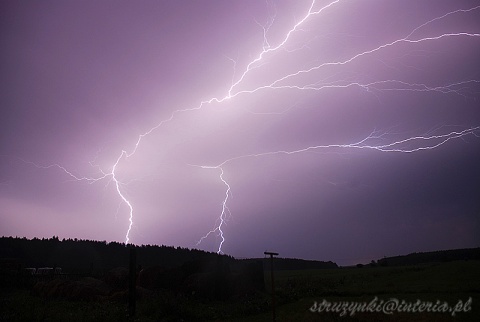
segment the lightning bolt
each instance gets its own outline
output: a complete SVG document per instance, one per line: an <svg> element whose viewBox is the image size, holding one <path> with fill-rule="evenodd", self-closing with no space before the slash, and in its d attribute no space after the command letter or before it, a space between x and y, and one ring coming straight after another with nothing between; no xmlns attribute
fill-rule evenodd
<svg viewBox="0 0 480 322"><path fill-rule="evenodd" d="M340 144L317 145L289 151L285 150L278 150L254 154L250 154L233 157L224 161L217 165L211 166L199 166L208 169L221 169L221 177L224 173L222 167L233 161L246 158L268 156L280 154L290 155L307 152L314 152L315 150L336 148L343 149L357 149L374 150L383 152L411 153L426 150L431 150L437 148L451 140L469 136L480 137L480 126L476 126L460 131L452 131L444 134L434 135L415 136L396 141L386 144L371 144L368 142L378 139L383 139L388 133L381 133L374 131L360 141L354 143ZM409 147L405 145L417 143L424 144L416 147ZM228 184L224 183L230 188Z"/></svg>
<svg viewBox="0 0 480 322"><path fill-rule="evenodd" d="M222 182L226 186L225 197L222 203L222 210L220 215L218 219L218 224L198 241L196 244L198 246L203 240L207 238L212 234L216 233L220 236L221 240L218 247L217 253L220 254L222 253L222 247L225 240L224 233L222 227L226 222L226 216L230 211L227 205L228 200L230 195L230 190L231 190L230 186L223 176L225 172L221 166L200 166L201 168L208 169L219 169L220 173L219 177Z"/></svg>
<svg viewBox="0 0 480 322"><path fill-rule="evenodd" d="M112 179L115 183L116 190L118 194L124 203L128 206L129 210L129 224L128 229L125 236L125 244L128 244L130 239L129 236L133 223L133 207L129 200L125 197L120 188L121 184L121 183L116 177L116 168L118 165L120 161L124 156L128 156L126 152L122 150L122 153L117 160L114 165L111 172Z"/></svg>
<svg viewBox="0 0 480 322"><path fill-rule="evenodd" d="M411 153L426 150L431 150L437 148L451 140L471 136L480 137L480 126L476 126L460 131L452 131L444 134L432 135L415 136L396 141L386 144L374 144L369 142L385 138L388 133L381 133L374 131L363 139L355 143L322 145L310 146L295 150L278 150L260 153L243 155L227 159L217 165L211 166L198 166L205 169L219 169L220 173L219 178L227 188L225 192L225 197L222 204L222 211L219 217L217 226L201 238L197 243L198 245L211 234L218 233L221 239L217 253L222 253L222 246L225 241L224 233L222 230L222 226L225 222L226 209L230 214L227 203L230 192L230 186L224 178L224 168L227 164L241 159L262 157L276 155L290 155L311 152L323 149L358 149L375 150L380 152L401 153ZM415 145L416 143L421 145L414 147L408 147L408 145Z"/></svg>
<svg viewBox="0 0 480 322"><path fill-rule="evenodd" d="M284 76L267 85L257 87L253 89L233 92L236 87L240 85L250 71L254 69L256 64L260 62L266 54L283 48L293 33L312 16L320 13L339 2L339 0L330 3L316 11L313 9L316 1L313 1L306 15L286 33L285 38L276 47L271 47L266 36L270 23L264 29L264 48L257 57L249 63L240 77L230 88L226 97L230 99L242 94L252 94L259 91L269 89L277 90L284 89L320 91L329 88L341 89L356 86L369 91L402 91L425 92L436 92L446 94L454 93L465 97L462 91L462 86L471 83L480 83L478 80L470 80L434 87L423 84L410 83L397 80L386 80L367 83L349 82L342 84L335 83L313 84L301 86L297 85L279 85L280 83L300 75L310 73L324 67L346 65L360 58L401 43L407 43L416 44L424 42L438 40L449 37L480 37L480 34L463 32L455 33L446 33L435 36L415 39L410 39L418 30L436 21L457 13L478 10L480 6L452 11L428 21L413 29L407 36L359 53L343 61L329 62L323 63L310 68L298 71ZM415 136L381 145L367 144L373 139L378 139L384 136L374 132L357 143L309 146L301 149L289 151L280 150L261 153L242 155L228 159L215 166L199 166L208 169L220 169L220 179L227 187L226 193L221 214L218 218L218 225L199 240L197 245L210 235L216 232L220 235L221 241L217 252L222 253L222 246L225 241L224 233L221 228L225 221L225 211L230 189L230 185L225 181L223 168L226 164L236 160L247 158L281 154L289 155L323 149L341 148L346 149L367 149L388 152L409 153L434 149L453 139L457 139L470 135L477 137L480 127L474 127L459 131L455 131L439 135L421 136ZM409 143L427 143L423 146L411 147L401 147Z"/></svg>
<svg viewBox="0 0 480 322"><path fill-rule="evenodd" d="M71 180L78 181L85 181L91 184L98 182L105 179L110 179L107 184L112 181L114 182L117 193L123 202L128 206L129 210L129 224L127 232L125 236L125 244L129 244L129 236L133 223L133 207L132 205L122 192L121 186L125 184L121 182L116 176L116 169L121 159L128 156L127 151L122 151L121 155L117 159L112 168L110 172L105 172L99 168L101 175L96 177L80 177L73 173L63 166L59 164L54 164L45 166L37 164L36 163L19 158L21 161L27 164L30 164L38 168L43 169L57 168L61 170L69 176ZM96 167L91 161L90 163L91 165Z"/></svg>
<svg viewBox="0 0 480 322"><path fill-rule="evenodd" d="M178 114L200 110L205 106L214 103L222 103L242 95L249 95L263 91L277 91L281 90L304 91L321 91L327 89L344 89L352 87L357 87L371 93L387 91L429 92L441 94L451 94L466 97L470 95L469 88L474 85L480 84L480 81L474 79L436 86L420 83L413 83L392 79L386 79L367 82L343 80L331 81L321 81L311 84L301 84L297 79L302 75L312 74L326 67L338 67L346 65L391 47L403 44L415 45L450 38L479 38L480 34L467 32L443 33L426 37L413 37L424 27L453 15L479 10L480 6L448 12L425 22L413 29L405 36L355 54L343 60L325 62L284 75L266 84L251 88L241 89L249 75L255 70L261 67L265 59L274 53L283 50L288 51L286 45L296 32L311 19L324 13L346 1L336 0L317 8L317 1L313 0L302 18L286 31L277 45L273 46L268 38L268 33L275 19L271 18L265 26L258 23L263 30L263 42L261 51L250 61L239 75L236 81L232 77L232 82L225 95L204 100L194 107L174 110L169 116L147 131L139 135L131 151L122 150L111 167L110 171L104 171L100 168L98 177L89 177L79 176L58 164L44 166L34 165L40 168L57 168L65 172L72 180L85 181L92 184L104 180L115 183L116 192L120 199L129 209L129 223L125 238L125 244L129 244L131 230L134 223L134 208L123 191L124 183L119 179L118 168L120 163L133 156L137 151L143 139L168 122L172 121ZM282 154L288 155L311 152L327 149L356 149L371 150L388 153L410 153L434 149L452 140L472 136L479 137L480 127L476 126L459 131L451 131L447 133L418 136L413 136L384 144L376 143L387 139L389 133L382 133L374 131L358 142L350 143L310 146L305 147L295 150L281 150L236 156L212 166L200 165L202 169L219 170L219 178L225 187L225 192L220 213L213 229L199 239L197 245L214 233L219 235L220 241L217 252L222 254L222 247L225 241L224 228L229 211L228 202L231 192L231 187L225 178L224 168L230 163L237 160L248 158ZM237 64L235 60L228 58L234 63L234 76Z"/></svg>

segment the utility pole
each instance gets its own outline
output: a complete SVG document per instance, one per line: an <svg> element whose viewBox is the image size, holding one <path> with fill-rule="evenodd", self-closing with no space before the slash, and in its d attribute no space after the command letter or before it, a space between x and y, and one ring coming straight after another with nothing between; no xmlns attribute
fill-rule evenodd
<svg viewBox="0 0 480 322"><path fill-rule="evenodd" d="M275 296L274 277L274 256L278 256L279 255L278 253L270 252L264 252L265 255L269 255L270 256L271 276L271 283L272 291L271 289L272 302L272 306L273 322L277 321L276 320L275 307Z"/></svg>

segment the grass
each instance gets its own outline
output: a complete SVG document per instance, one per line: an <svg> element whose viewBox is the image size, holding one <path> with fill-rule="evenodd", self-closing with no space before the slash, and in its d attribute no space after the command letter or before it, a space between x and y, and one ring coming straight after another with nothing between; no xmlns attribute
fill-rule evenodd
<svg viewBox="0 0 480 322"><path fill-rule="evenodd" d="M475 290L480 290L480 261L458 261L447 263L411 266L405 267L379 267L357 268L347 268L328 270L282 271L276 273L276 285L282 290L299 292L303 296L310 294L315 295L319 293L349 295L395 293L443 292L444 293ZM267 283L271 283L267 275Z"/></svg>
<svg viewBox="0 0 480 322"><path fill-rule="evenodd" d="M127 321L124 307L117 305L111 305L110 303L88 302L76 302L59 299L45 299L33 295L27 290L3 290L1 294L1 306L0 321L68 321L72 322L81 321Z"/></svg>
<svg viewBox="0 0 480 322"><path fill-rule="evenodd" d="M379 267L347 268L324 270L275 271L277 313L277 321L476 321L480 321L480 261L459 261L448 263L399 267ZM32 295L30 291L25 289L0 290L0 321L163 321L272 321L269 292L260 292L253 296L222 301L209 301L169 292L157 292L154 296L137 302L137 313L134 318L128 318L126 312L126 303L121 301L99 301L87 302L58 299L47 299ZM325 299L330 302L369 302L375 297L385 300L392 298L409 302L422 301L430 301L434 303L439 300L453 306L460 300L466 301L470 296L473 301L470 313L458 313L455 318L446 313L395 313L391 315L380 313L356 313L355 315L342 317L336 312L320 312L313 313L309 311L315 301L319 303ZM270 288L270 274L264 274L268 291Z"/></svg>
<svg viewBox="0 0 480 322"><path fill-rule="evenodd" d="M70 322L85 321L173 321L224 321L241 316L247 316L268 310L268 299L267 294L260 293L251 298L223 301L205 301L201 299L188 298L179 294L174 294L167 291L157 293L152 297L137 301L136 314L134 318L128 318L127 313L127 303L123 301L71 301L63 299L53 299L43 298L34 295L28 290L11 289L0 291L0 321L66 321Z"/></svg>
<svg viewBox="0 0 480 322"><path fill-rule="evenodd" d="M447 263L411 266L407 267L381 267L347 268L329 270L280 271L276 273L275 277L277 305L277 321L455 321L480 321L480 261L459 261ZM341 317L335 312L320 312L313 313L309 311L314 302L321 303L324 299L330 302L369 302L376 297L380 300L386 301L392 298L413 303L419 300L424 302L428 301L434 303L438 300L442 303L446 302L451 306L456 305L460 299L465 303L471 296L472 300L471 311L457 314L454 318L448 313L406 313L395 313L391 315L380 313L357 313L352 316ZM233 321L272 321L272 312L267 312L260 315L241 318ZM270 283L270 278L266 276L267 283Z"/></svg>

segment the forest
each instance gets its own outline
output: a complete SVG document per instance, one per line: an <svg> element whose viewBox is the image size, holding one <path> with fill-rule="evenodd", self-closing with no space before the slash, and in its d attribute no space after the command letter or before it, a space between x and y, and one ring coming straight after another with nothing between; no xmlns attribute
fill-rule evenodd
<svg viewBox="0 0 480 322"><path fill-rule="evenodd" d="M61 239L55 236L47 239L8 237L0 237L0 320L11 321L22 320L31 321L156 321L270 321L273 304L270 258L235 259L231 256L178 247L149 245L136 246L112 242L71 239ZM462 312L461 321L478 321L480 313L477 307L480 293L480 248L417 253L384 258L347 267L340 267L333 262L283 258L274 258L275 293L278 321L338 321L338 313L313 314L309 309L315 301L325 298L331 301L371 301L373 297L382 299L396 298L411 301L442 301L446 303L473 303L472 310ZM407 313L399 313L392 316L376 313L357 315L347 321L409 321L413 316ZM451 317L447 314L421 314L422 321L437 321ZM133 317L129 308L132 293L135 300L136 312ZM129 253L136 253L135 265L129 267ZM133 289L129 288L133 279Z"/></svg>

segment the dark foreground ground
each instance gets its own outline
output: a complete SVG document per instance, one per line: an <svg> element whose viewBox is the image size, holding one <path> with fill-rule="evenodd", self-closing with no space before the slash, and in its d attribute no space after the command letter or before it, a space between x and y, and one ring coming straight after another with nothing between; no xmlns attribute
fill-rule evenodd
<svg viewBox="0 0 480 322"><path fill-rule="evenodd" d="M375 267L279 271L275 273L276 295L276 321L480 321L480 261L471 260L398 267ZM135 317L128 317L126 295L122 294L87 301L48 297L34 292L32 287L9 287L0 290L0 321L206 321L271 321L272 317L270 292L265 291L223 300L206 300L194 295L190 296L163 290L142 294L137 303ZM381 301L390 301L389 307L380 306L392 313L371 312L372 306L365 312L355 312L352 316L348 310L342 316L342 308L330 306L329 313L325 303L350 305L373 302L378 309ZM436 304L436 309L447 312L426 312L428 303ZM399 312L393 304L404 301L403 312ZM268 290L270 285L269 271L265 273L265 283ZM410 312L415 309L406 304L418 302L415 312ZM448 308L453 308L460 312L454 315Z"/></svg>

